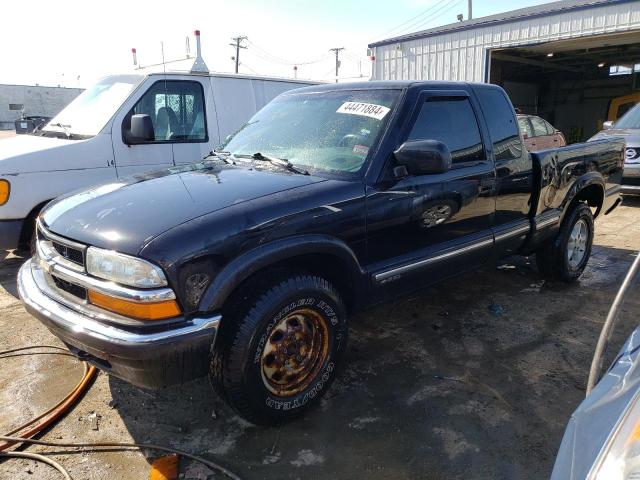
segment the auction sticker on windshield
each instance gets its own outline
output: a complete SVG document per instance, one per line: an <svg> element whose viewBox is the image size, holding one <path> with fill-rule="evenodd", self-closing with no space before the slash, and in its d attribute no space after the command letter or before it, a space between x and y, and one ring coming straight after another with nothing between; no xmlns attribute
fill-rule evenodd
<svg viewBox="0 0 640 480"><path fill-rule="evenodd" d="M341 113L364 116L377 119L382 120L390 110L390 108L380 105L357 102L345 102L338 108L337 113Z"/></svg>

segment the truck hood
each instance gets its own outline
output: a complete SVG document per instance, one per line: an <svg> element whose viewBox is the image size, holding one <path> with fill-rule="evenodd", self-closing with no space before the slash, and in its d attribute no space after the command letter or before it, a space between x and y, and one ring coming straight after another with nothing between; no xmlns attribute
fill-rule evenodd
<svg viewBox="0 0 640 480"><path fill-rule="evenodd" d="M44 225L56 234L87 244L135 255L152 239L170 229L195 218L234 205L250 201L258 201L276 193L323 181L321 177L300 175L284 172L202 163L131 177L121 182L107 184L61 198L48 205L42 213Z"/></svg>
<svg viewBox="0 0 640 480"><path fill-rule="evenodd" d="M18 135L14 137L3 139L0 143L0 175L17 175L38 172L48 172L78 168L106 167L113 158L112 148L110 144L110 135L99 135L90 139L80 140L67 139L34 135ZM94 143L104 144L104 148L94 148Z"/></svg>

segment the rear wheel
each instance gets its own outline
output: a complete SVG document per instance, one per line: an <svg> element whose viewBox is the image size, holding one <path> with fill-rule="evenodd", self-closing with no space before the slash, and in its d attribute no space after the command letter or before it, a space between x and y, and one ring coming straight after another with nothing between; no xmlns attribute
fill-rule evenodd
<svg viewBox="0 0 640 480"><path fill-rule="evenodd" d="M316 403L332 382L347 341L347 322L344 308L338 292L328 281L316 276L301 274L270 282L258 280L244 286L242 291L248 293L235 299L223 316L222 328L213 351L210 377L215 388L238 413L253 423L272 424L288 420L300 414Z"/></svg>
<svg viewBox="0 0 640 480"><path fill-rule="evenodd" d="M594 222L592 212L588 205L579 202L568 212L556 237L548 242L536 252L536 261L539 271L545 278L567 282L575 281L582 275L590 257L594 234Z"/></svg>

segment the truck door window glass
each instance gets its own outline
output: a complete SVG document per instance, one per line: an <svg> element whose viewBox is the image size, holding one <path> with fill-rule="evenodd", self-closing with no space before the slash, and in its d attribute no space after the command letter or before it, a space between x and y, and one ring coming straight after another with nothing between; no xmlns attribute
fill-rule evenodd
<svg viewBox="0 0 640 480"><path fill-rule="evenodd" d="M534 136L544 136L550 134L547 130L546 122L542 119L538 117L530 117L534 132Z"/></svg>
<svg viewBox="0 0 640 480"><path fill-rule="evenodd" d="M43 131L60 132L65 134L65 130L72 134L92 136L98 134L111 118L117 110L144 78L142 75L114 75L99 80L96 84L84 91L50 121ZM53 126L58 123L65 127Z"/></svg>
<svg viewBox="0 0 640 480"><path fill-rule="evenodd" d="M485 156L477 120L468 98L432 98L425 102L421 109L407 140L435 140L443 142L451 152L453 163L458 163L483 160Z"/></svg>
<svg viewBox="0 0 640 480"><path fill-rule="evenodd" d="M130 117L134 114L146 114L150 116L154 127L155 141L172 143L185 142L208 142L203 89L199 82L189 81L158 81L141 97L125 120L130 126Z"/></svg>
<svg viewBox="0 0 640 480"><path fill-rule="evenodd" d="M262 109L246 124L226 141L220 148L231 152L236 155L250 155L257 153L289 160L293 164L312 170L323 170L339 174L359 172L392 114L393 107L399 95L399 90L368 90L342 90L330 92L293 93L281 95Z"/></svg>
<svg viewBox="0 0 640 480"><path fill-rule="evenodd" d="M476 91L484 116L487 120L490 135L493 143L494 157L497 160L509 160L520 158L523 152L523 148L519 131L518 125L516 125L515 116L511 104L505 95L499 90L492 88L478 88ZM530 131L523 130L528 136L532 136ZM527 124L526 117L521 117Z"/></svg>
<svg viewBox="0 0 640 480"><path fill-rule="evenodd" d="M527 136L528 137L532 137L533 135L533 131L527 117L519 117L518 120L519 127L523 134Z"/></svg>

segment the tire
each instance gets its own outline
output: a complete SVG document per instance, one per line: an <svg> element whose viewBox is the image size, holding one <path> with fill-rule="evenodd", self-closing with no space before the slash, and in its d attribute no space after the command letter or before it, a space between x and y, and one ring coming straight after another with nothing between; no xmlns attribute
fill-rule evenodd
<svg viewBox="0 0 640 480"><path fill-rule="evenodd" d="M557 280L570 283L578 279L582 274L590 258L594 234L594 220L590 207L583 203L577 203L567 214L556 237L548 242L536 252L536 261L539 271L546 279ZM577 234L579 241L575 240Z"/></svg>
<svg viewBox="0 0 640 480"><path fill-rule="evenodd" d="M338 365L346 347L348 330L345 308L337 291L326 279L306 274L297 274L270 281L263 279L252 281L243 286L242 291L223 313L222 328L213 348L210 372L210 378L215 389L237 413L254 424L278 424L292 419L316 404L335 378Z"/></svg>

